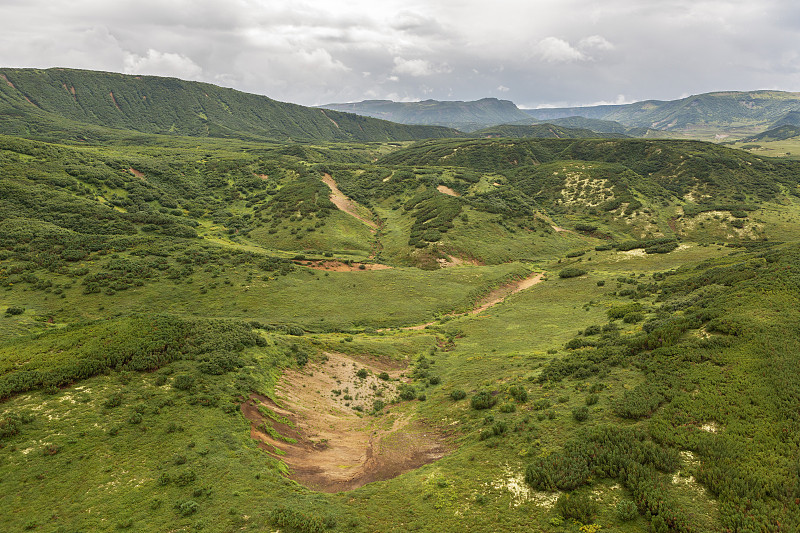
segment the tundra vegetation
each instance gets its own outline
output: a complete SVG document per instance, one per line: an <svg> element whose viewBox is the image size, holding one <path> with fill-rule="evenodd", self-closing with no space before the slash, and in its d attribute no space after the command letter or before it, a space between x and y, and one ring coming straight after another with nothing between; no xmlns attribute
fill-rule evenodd
<svg viewBox="0 0 800 533"><path fill-rule="evenodd" d="M81 117L66 112L73 97L28 91L31 104L6 103L0 149L0 508L8 531L298 531L787 532L800 530L800 334L800 164L695 141L623 139L473 139L280 142L241 135L214 136L202 128L152 132L145 115L86 130L98 136L75 137ZM369 435L382 438L379 448L414 465L342 490L313 490L293 463L300 448L320 452ZM312 397L340 416L339 443L309 435L297 414ZM113 106L95 94L123 93L114 80L71 73L65 94ZM331 202L326 174L375 226L368 225ZM417 460L403 450L429 442L438 460ZM544 273L542 281L514 293L534 273ZM469 312L489 301L495 305L477 314ZM440 193L443 184L460 196ZM401 438L392 428L407 424Z"/></svg>

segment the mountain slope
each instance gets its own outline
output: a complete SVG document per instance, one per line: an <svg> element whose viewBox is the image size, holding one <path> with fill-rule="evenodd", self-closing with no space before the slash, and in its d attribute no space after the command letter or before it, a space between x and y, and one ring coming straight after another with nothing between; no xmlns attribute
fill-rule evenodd
<svg viewBox="0 0 800 533"><path fill-rule="evenodd" d="M420 102L395 102L388 100L369 100L352 103L334 103L321 106L326 109L349 112L405 124L415 124L438 125L456 128L467 132L476 130L486 126L508 123L530 119L525 113L509 101L492 98L486 98L476 101L442 101L428 100Z"/></svg>
<svg viewBox="0 0 800 533"><path fill-rule="evenodd" d="M204 83L152 76L139 76L71 69L0 69L0 132L18 134L30 130L31 124L44 124L43 131L57 126L73 131L78 123L150 133L211 137L231 137L278 140L366 141L417 140L426 138L459 136L457 131L431 126L407 126L335 111L316 109L276 101L264 96L245 93Z"/></svg>
<svg viewBox="0 0 800 533"><path fill-rule="evenodd" d="M622 105L610 105L566 108L536 109L526 110L529 115L539 120L549 120L574 116L613 121L618 122L628 127L642 127L674 131L684 131L704 127L767 127L791 112L800 110L800 93L768 91L735 92L731 91L700 94L673 101L663 101L651 100Z"/></svg>

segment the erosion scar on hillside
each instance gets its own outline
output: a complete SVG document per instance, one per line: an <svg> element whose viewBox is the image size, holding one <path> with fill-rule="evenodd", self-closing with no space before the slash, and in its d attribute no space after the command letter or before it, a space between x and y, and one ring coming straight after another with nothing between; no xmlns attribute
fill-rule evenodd
<svg viewBox="0 0 800 533"><path fill-rule="evenodd" d="M515 294L531 287L541 282L544 278L544 273L534 273L523 279L498 288L492 291L480 300L473 309L467 312L454 314L449 316L463 316L469 314L476 315L502 302L510 295ZM400 329L407 330L421 330L438 322L433 321L427 323L404 327ZM385 329L377 331L388 331Z"/></svg>
<svg viewBox="0 0 800 533"><path fill-rule="evenodd" d="M330 200L340 210L352 216L371 228L373 230L377 230L378 226L375 222L358 213L361 206L341 192L338 187L332 176L325 173L322 180L331 190Z"/></svg>
<svg viewBox="0 0 800 533"><path fill-rule="evenodd" d="M251 436L265 452L282 461L290 468L289 477L311 489L331 493L351 490L371 482L389 479L443 457L449 451L444 434L405 413L402 406L388 404L394 397L402 368L400 364L374 359L358 358L336 353L326 353L327 360L309 364L302 370L287 370L275 389L280 405L265 396L253 394L241 405L242 412L251 422ZM368 413L374 409L376 399L390 406L380 409L377 415ZM378 377L383 371L389 375L389 380ZM367 377L358 376L361 369L366 369Z"/></svg>

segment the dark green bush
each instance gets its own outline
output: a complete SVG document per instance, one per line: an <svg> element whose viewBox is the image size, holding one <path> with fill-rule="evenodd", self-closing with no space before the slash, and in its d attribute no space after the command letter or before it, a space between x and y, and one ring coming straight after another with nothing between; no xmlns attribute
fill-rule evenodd
<svg viewBox="0 0 800 533"><path fill-rule="evenodd" d="M466 397L466 392L460 389L453 389L455 390L451 391L450 396L452 400L457 401L462 399Z"/></svg>
<svg viewBox="0 0 800 533"><path fill-rule="evenodd" d="M619 520L623 522L627 522L634 519L639 515L638 510L636 505L632 500L623 499L618 502L616 506L616 514Z"/></svg>
<svg viewBox="0 0 800 533"><path fill-rule="evenodd" d="M558 498L555 505L555 509L560 515L566 519L573 519L585 524L591 523L593 517L597 510L597 505L589 496L582 494L575 494L563 493Z"/></svg>
<svg viewBox="0 0 800 533"><path fill-rule="evenodd" d="M491 394L485 391L481 391L474 395L471 399L471 406L473 409L480 410L488 409L494 406L497 402L497 398Z"/></svg>
<svg viewBox="0 0 800 533"><path fill-rule="evenodd" d="M588 408L585 406L580 406L572 409L572 415L575 420L579 422L582 422L588 419Z"/></svg>
<svg viewBox="0 0 800 533"><path fill-rule="evenodd" d="M569 278L578 277L586 274L587 272L586 270L575 267L567 267L561 270L560 270L558 274L559 278Z"/></svg>
<svg viewBox="0 0 800 533"><path fill-rule="evenodd" d="M172 387L179 390L187 391L191 389L194 385L195 381L195 377L191 375L187 374L180 374L175 376L172 383Z"/></svg>
<svg viewBox="0 0 800 533"><path fill-rule="evenodd" d="M10 316L17 315L24 313L25 309L20 307L11 306L6 309L5 313Z"/></svg>

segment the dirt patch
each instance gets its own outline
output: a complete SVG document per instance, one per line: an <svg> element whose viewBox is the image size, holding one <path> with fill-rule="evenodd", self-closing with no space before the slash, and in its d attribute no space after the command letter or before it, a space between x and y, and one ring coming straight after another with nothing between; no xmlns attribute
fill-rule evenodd
<svg viewBox="0 0 800 533"><path fill-rule="evenodd" d="M463 265L471 265L478 266L483 264L477 260L473 259L466 259L455 256L448 255L444 258L439 258L436 260L440 267L444 268Z"/></svg>
<svg viewBox="0 0 800 533"><path fill-rule="evenodd" d="M537 284L543 280L544 273L538 273L530 276L524 279L507 285L494 290L478 302L478 306L469 313L471 314L477 314L504 301L509 296L529 288Z"/></svg>
<svg viewBox="0 0 800 533"><path fill-rule="evenodd" d="M325 173L322 180L331 190L330 200L337 208L359 220L374 230L378 230L378 225L371 220L359 214L359 209L361 206L342 193L333 179L330 175Z"/></svg>
<svg viewBox="0 0 800 533"><path fill-rule="evenodd" d="M465 313L460 313L448 315L453 317L464 316L468 314L478 314L502 302L509 296L529 288L541 282L544 278L544 273L534 273L524 279L514 282L495 289L479 301L475 308ZM429 326L435 325L437 321L433 321L422 324L400 328L403 330L422 330ZM388 331L385 329L377 331Z"/></svg>
<svg viewBox="0 0 800 533"><path fill-rule="evenodd" d="M143 180L145 179L145 175L141 172L134 169L134 168L131 167L127 170L134 176Z"/></svg>
<svg viewBox="0 0 800 533"><path fill-rule="evenodd" d="M349 264L336 260L329 260L327 261L298 261L297 264L318 270L337 272L368 271L373 270L384 270L394 268L390 266L376 263L358 263L354 262Z"/></svg>
<svg viewBox="0 0 800 533"><path fill-rule="evenodd" d="M460 197L461 195L456 191L444 185L437 185L437 190L442 193L445 194L455 197Z"/></svg>
<svg viewBox="0 0 800 533"><path fill-rule="evenodd" d="M9 81L5 74L0 74L0 77L6 82L9 87L16 89L16 88L13 83Z"/></svg>
<svg viewBox="0 0 800 533"><path fill-rule="evenodd" d="M265 397L253 394L241 406L242 412L251 422L251 435L262 449L284 462L290 470L289 477L312 489L327 492L339 492L353 489L374 481L386 480L441 458L448 450L444 434L412 418L400 404L384 408L378 416L365 414L377 399L389 403L395 396L402 365L396 362L354 357L336 353L326 353L327 360L309 365L302 371L290 370L285 373L276 389L280 405ZM379 379L380 372L387 372L389 380ZM366 377L359 376L358 371L366 370Z"/></svg>

